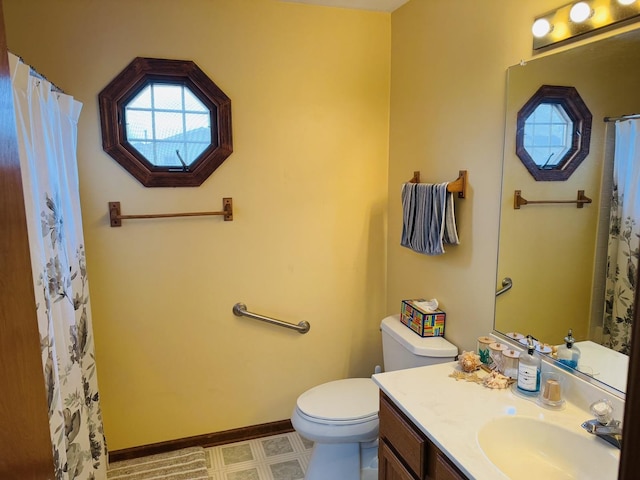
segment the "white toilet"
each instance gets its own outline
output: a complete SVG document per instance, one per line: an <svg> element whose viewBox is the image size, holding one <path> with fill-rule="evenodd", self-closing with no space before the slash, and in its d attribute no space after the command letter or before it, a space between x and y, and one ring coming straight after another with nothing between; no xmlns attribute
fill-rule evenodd
<svg viewBox="0 0 640 480"><path fill-rule="evenodd" d="M315 442L305 480L377 480L377 453L379 394L378 386L369 378L355 378L329 382L312 388L298 397L291 419L294 428L302 436ZM386 371L390 371L453 361L458 353L457 347L441 337L420 337L400 322L400 315L394 315L384 319L381 324L384 365Z"/></svg>

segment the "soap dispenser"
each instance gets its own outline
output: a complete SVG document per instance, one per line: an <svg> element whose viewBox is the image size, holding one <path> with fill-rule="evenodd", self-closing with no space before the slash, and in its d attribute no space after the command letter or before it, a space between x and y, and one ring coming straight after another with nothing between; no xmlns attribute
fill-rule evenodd
<svg viewBox="0 0 640 480"><path fill-rule="evenodd" d="M527 352L520 355L518 367L517 390L526 395L538 395L540 387L541 360L537 355L534 341L532 335L527 335Z"/></svg>
<svg viewBox="0 0 640 480"><path fill-rule="evenodd" d="M574 345L575 341L574 337L572 335L572 329L569 329L567 336L564 338L565 344L558 347L557 353L557 357L558 361L567 366L576 369L578 365L580 357L580 352L579 348Z"/></svg>

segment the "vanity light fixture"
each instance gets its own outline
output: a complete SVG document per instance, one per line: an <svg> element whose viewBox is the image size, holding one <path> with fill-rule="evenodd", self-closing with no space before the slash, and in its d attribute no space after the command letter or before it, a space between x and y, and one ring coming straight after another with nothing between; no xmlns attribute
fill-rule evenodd
<svg viewBox="0 0 640 480"><path fill-rule="evenodd" d="M535 21L532 27L532 32L535 38L539 38L544 37L552 31L552 26L546 18L540 18Z"/></svg>
<svg viewBox="0 0 640 480"><path fill-rule="evenodd" d="M567 4L555 10L536 17L532 27L533 39L533 49L538 50L562 42L567 41L581 35L623 23L627 24L636 21L640 18L640 0L584 0Z"/></svg>
<svg viewBox="0 0 640 480"><path fill-rule="evenodd" d="M571 7L569 15L571 21L576 23L580 23L585 21L591 17L594 13L593 9L584 1L576 3Z"/></svg>

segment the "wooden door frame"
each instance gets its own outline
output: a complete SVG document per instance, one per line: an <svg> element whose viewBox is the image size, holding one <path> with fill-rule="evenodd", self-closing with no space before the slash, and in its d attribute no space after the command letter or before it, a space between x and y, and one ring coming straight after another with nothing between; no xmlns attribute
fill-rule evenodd
<svg viewBox="0 0 640 480"><path fill-rule="evenodd" d="M48 418L48 411L41 357L26 219L17 141L2 3L0 0L0 270L0 393L0 479L20 479L47 480L54 478L54 466Z"/></svg>

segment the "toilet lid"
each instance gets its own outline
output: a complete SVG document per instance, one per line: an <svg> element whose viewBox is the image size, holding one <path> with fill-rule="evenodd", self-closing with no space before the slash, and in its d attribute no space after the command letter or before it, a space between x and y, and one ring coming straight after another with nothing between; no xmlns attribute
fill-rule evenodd
<svg viewBox="0 0 640 480"><path fill-rule="evenodd" d="M377 417L379 406L379 390L375 383L369 378L354 378L329 382L310 389L298 397L297 402L298 409L307 416L323 420L343 421L364 419Z"/></svg>

